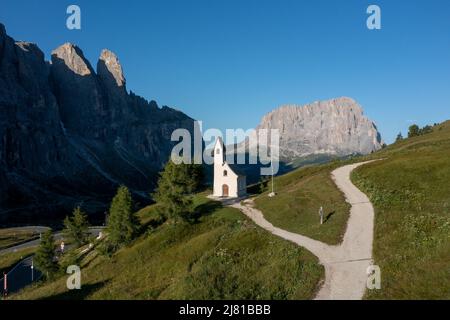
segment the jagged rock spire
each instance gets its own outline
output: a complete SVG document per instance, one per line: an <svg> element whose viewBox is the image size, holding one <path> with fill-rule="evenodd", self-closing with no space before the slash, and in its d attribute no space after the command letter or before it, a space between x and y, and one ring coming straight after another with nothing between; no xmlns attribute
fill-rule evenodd
<svg viewBox="0 0 450 320"><path fill-rule="evenodd" d="M84 76L89 75L94 73L92 68L89 62L84 56L83 51L78 47L70 43L66 43L56 49L52 53L52 63L57 64L58 62L62 62L72 71L78 75Z"/></svg>
<svg viewBox="0 0 450 320"><path fill-rule="evenodd" d="M115 84L120 87L125 87L126 83L126 80L123 73L122 67L116 54L107 49L103 49L100 56L99 60L97 64L97 73L99 77L103 80L110 81L114 80Z"/></svg>

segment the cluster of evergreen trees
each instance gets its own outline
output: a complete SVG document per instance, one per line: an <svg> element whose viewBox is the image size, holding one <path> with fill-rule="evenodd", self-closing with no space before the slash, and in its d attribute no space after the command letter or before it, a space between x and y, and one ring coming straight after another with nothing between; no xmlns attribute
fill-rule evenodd
<svg viewBox="0 0 450 320"><path fill-rule="evenodd" d="M176 164L169 160L160 176L156 191L152 195L164 215L169 219L189 221L193 212L193 194L202 187L204 177L202 165L186 164ZM99 246L99 252L110 255L123 246L132 242L139 233L141 226L135 212L131 193L126 186L120 186L111 203L106 224L106 238ZM63 234L65 240L76 249L90 242L89 223L86 214L78 207L73 210L72 215L65 218ZM62 266L56 258L56 243L51 229L42 235L41 242L34 258L35 266L49 279L59 271Z"/></svg>
<svg viewBox="0 0 450 320"><path fill-rule="evenodd" d="M56 254L57 248L55 240L53 236L53 231L50 229L43 234L42 233L40 245L33 260L36 266L43 274L47 278L51 278L59 271L65 272L65 261L58 261ZM89 242L89 224L86 213L83 212L80 207L74 209L72 216L65 217L63 234L65 241L77 248L81 247ZM71 261L76 260L76 257L70 256Z"/></svg>
<svg viewBox="0 0 450 320"><path fill-rule="evenodd" d="M422 128L421 128L416 124L414 124L410 126L408 130L408 138L419 136L430 133L433 131L433 127L429 125L427 125ZM400 141L404 139L402 134L400 133L397 135L396 142Z"/></svg>

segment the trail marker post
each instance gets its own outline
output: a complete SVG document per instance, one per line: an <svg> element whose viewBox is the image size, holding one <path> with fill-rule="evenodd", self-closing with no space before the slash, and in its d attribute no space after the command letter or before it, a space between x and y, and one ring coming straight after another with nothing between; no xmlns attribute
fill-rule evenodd
<svg viewBox="0 0 450 320"><path fill-rule="evenodd" d="M272 153L271 156L271 174L272 172L271 177L271 187L272 191L271 192L268 196L271 198L275 196L276 194L274 190L274 173L273 162Z"/></svg>
<svg viewBox="0 0 450 320"><path fill-rule="evenodd" d="M319 213L320 217L320 223L322 226L323 222L324 215L323 211L323 207L320 207Z"/></svg>

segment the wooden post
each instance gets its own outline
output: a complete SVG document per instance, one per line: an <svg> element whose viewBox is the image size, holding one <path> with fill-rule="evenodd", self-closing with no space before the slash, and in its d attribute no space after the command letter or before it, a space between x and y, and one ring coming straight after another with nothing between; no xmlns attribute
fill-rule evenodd
<svg viewBox="0 0 450 320"><path fill-rule="evenodd" d="M5 299L8 294L8 284L7 273L5 272L3 273L4 277L4 284L3 297L4 295Z"/></svg>

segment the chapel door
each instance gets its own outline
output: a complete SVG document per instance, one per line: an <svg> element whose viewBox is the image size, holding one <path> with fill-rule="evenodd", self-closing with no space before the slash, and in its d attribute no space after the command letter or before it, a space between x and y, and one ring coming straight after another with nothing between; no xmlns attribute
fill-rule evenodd
<svg viewBox="0 0 450 320"><path fill-rule="evenodd" d="M224 184L222 187L222 196L224 197L228 197L229 195L229 189L228 185Z"/></svg>

